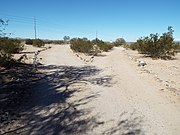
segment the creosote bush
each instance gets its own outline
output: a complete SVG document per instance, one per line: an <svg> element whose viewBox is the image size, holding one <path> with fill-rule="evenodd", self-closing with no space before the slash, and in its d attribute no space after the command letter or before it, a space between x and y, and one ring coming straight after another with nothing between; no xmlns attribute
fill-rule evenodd
<svg viewBox="0 0 180 135"><path fill-rule="evenodd" d="M123 47L128 48L132 50L137 50L137 43L136 42L134 43L130 43L125 45L125 46Z"/></svg>
<svg viewBox="0 0 180 135"><path fill-rule="evenodd" d="M80 39L82 38L74 38L70 40L70 45L71 43L70 47L73 51L78 52L90 54L91 53L93 49L93 45L92 44L88 39L84 38Z"/></svg>
<svg viewBox="0 0 180 135"><path fill-rule="evenodd" d="M180 42L176 42L176 44L175 49L176 53L180 53Z"/></svg>
<svg viewBox="0 0 180 135"><path fill-rule="evenodd" d="M97 45L98 48L103 51L107 52L113 48L113 45L107 43L101 40L97 39L96 40L96 41L93 40L92 42L96 45Z"/></svg>
<svg viewBox="0 0 180 135"><path fill-rule="evenodd" d="M103 40L96 39L91 41L86 38L74 38L70 40L70 44L71 44L70 46L73 51L78 52L90 54L96 54L101 52L102 51L106 51L106 52L112 49L113 47L113 46L107 43L102 41Z"/></svg>
<svg viewBox="0 0 180 135"><path fill-rule="evenodd" d="M33 39L28 39L24 42L28 45L33 45Z"/></svg>
<svg viewBox="0 0 180 135"><path fill-rule="evenodd" d="M18 53L23 50L23 45L22 45L20 40L14 39L4 38L0 38L0 50L5 52L6 53L13 54Z"/></svg>
<svg viewBox="0 0 180 135"><path fill-rule="evenodd" d="M19 40L15 39L4 38L0 38L0 66L4 67L8 67L12 66L15 62L16 61L12 58L13 54L19 53L19 52L23 50L23 46Z"/></svg>
<svg viewBox="0 0 180 135"><path fill-rule="evenodd" d="M57 44L55 45L61 44L59 45L64 44L64 41L62 40L44 40L44 43L47 44Z"/></svg>
<svg viewBox="0 0 180 135"><path fill-rule="evenodd" d="M43 40L39 39L28 39L24 42L28 45L32 45L37 47L41 47L45 45L45 42Z"/></svg>
<svg viewBox="0 0 180 135"><path fill-rule="evenodd" d="M129 48L133 49L134 50L138 50L139 53L144 54L153 58L169 58L175 55L177 46L178 45L174 42L173 33L174 32L171 26L168 27L168 32L164 33L160 36L156 33L157 34L150 34L150 36L147 36L143 38L138 39L135 43L130 45Z"/></svg>
<svg viewBox="0 0 180 135"><path fill-rule="evenodd" d="M16 61L12 58L13 54L18 53L23 50L23 45L22 45L20 40L15 39L11 39L7 37L4 37L8 34L4 32L5 28L5 26L9 25L8 24L8 21L4 21L3 19L0 19L0 66L3 67L9 68L14 65Z"/></svg>
<svg viewBox="0 0 180 135"><path fill-rule="evenodd" d="M33 41L33 46L40 47L44 46L46 44L42 41L44 40L36 39L34 40Z"/></svg>

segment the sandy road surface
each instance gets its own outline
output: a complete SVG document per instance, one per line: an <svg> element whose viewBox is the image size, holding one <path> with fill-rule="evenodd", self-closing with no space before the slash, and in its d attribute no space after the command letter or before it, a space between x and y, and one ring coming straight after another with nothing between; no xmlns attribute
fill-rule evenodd
<svg viewBox="0 0 180 135"><path fill-rule="evenodd" d="M69 46L54 46L50 49L39 54L39 58L42 58L41 63L44 64L38 68L42 73L44 77L34 88L35 93L27 108L22 111L22 116L12 131L7 134L57 134L61 135L66 134L80 134L101 135L99 134L109 135L113 134L124 135L145 134L150 135L176 135L180 134L180 105L178 97L170 95L166 92L162 92L159 84L151 78L147 76L142 77L137 70L137 65L129 59L122 48L116 48L112 51L107 53L103 56L96 57L92 63L85 63L75 56L69 48Z"/></svg>

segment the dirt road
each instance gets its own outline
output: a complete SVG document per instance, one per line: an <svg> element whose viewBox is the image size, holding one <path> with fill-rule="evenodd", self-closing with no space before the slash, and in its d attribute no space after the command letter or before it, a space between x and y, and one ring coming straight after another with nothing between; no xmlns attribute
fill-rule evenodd
<svg viewBox="0 0 180 135"><path fill-rule="evenodd" d="M61 135L66 134L70 134L111 135L132 135L136 134L155 135L176 135L180 134L180 103L178 97L170 95L170 93L162 92L159 83L147 76L140 75L137 69L139 67L125 55L123 48L116 48L112 51L101 56L95 57L93 62L86 63L74 54L67 45L65 46L54 46L50 49L39 54L39 58L42 58L40 62L44 65L38 66L44 77L34 87L35 94L26 109L21 112L22 116L12 131L11 131L6 134L30 134L34 135L39 134L45 134L52 135L57 134Z"/></svg>

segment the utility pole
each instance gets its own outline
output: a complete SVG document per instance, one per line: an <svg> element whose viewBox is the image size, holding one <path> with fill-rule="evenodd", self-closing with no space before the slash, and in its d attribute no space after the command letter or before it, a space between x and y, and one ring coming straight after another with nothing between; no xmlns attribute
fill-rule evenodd
<svg viewBox="0 0 180 135"><path fill-rule="evenodd" d="M34 16L34 27L35 35L35 39L37 39L36 30L36 18Z"/></svg>
<svg viewBox="0 0 180 135"><path fill-rule="evenodd" d="M98 33L96 29L96 43L98 39Z"/></svg>

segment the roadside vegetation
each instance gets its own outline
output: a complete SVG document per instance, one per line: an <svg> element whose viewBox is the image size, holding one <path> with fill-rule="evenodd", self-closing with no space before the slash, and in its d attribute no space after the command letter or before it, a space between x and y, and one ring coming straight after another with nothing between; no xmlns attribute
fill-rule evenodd
<svg viewBox="0 0 180 135"><path fill-rule="evenodd" d="M64 44L64 41L62 40L43 40L45 44L52 44L59 45Z"/></svg>
<svg viewBox="0 0 180 135"><path fill-rule="evenodd" d="M71 43L70 47L73 51L77 52L84 53L91 55L93 55L91 54L97 55L97 53L99 53L103 51L107 52L113 48L113 45L110 44L98 39L95 39L91 41L86 38L74 38L70 40L70 45Z"/></svg>
<svg viewBox="0 0 180 135"><path fill-rule="evenodd" d="M86 38L81 38L83 39L79 38L73 38L72 40L71 38L70 45L71 43L70 47L73 51L77 52L90 54L93 50L93 45L90 40L89 40Z"/></svg>
<svg viewBox="0 0 180 135"><path fill-rule="evenodd" d="M126 42L124 38L120 38L116 39L116 41L112 44L117 47L119 46L126 45Z"/></svg>
<svg viewBox="0 0 180 135"><path fill-rule="evenodd" d="M8 24L8 21L4 21L3 19L0 19L0 127L1 127L10 123L14 120L18 118L18 114L19 106L25 101L29 98L32 93L33 92L29 89L32 85L31 83L38 80L37 73L33 68L33 66L29 64L21 63L21 61L14 59L13 56L15 54L21 53L21 52L24 48L23 43L22 45L23 40L19 39L15 39L9 38L7 33L5 32L5 28ZM40 45L42 45L40 41L38 39L35 43L39 46ZM29 44L32 41L28 40Z"/></svg>
<svg viewBox="0 0 180 135"><path fill-rule="evenodd" d="M16 61L16 60L13 59L13 54L15 54L21 52L23 49L23 45L22 45L20 40L16 39L11 39L7 37L6 38L6 33L4 32L5 28L6 24L7 26L7 21L5 21L1 19L0 20L0 66L3 67L10 68L10 67L15 65Z"/></svg>
<svg viewBox="0 0 180 135"><path fill-rule="evenodd" d="M97 46L98 49L102 51L107 52L113 48L113 45L111 44L98 39L96 39L92 41L93 45Z"/></svg>
<svg viewBox="0 0 180 135"><path fill-rule="evenodd" d="M175 55L179 47L179 43L174 42L173 33L174 31L170 25L168 28L168 32L163 33L160 37L158 33L154 34L150 34L150 35L143 38L138 39L135 43L132 44L127 46L129 48L133 50L137 50L138 52L147 56L149 56L153 58L159 58L168 59Z"/></svg>
<svg viewBox="0 0 180 135"><path fill-rule="evenodd" d="M28 39L24 42L28 45L32 45L36 47L41 47L45 45L45 42L43 40L39 39Z"/></svg>

